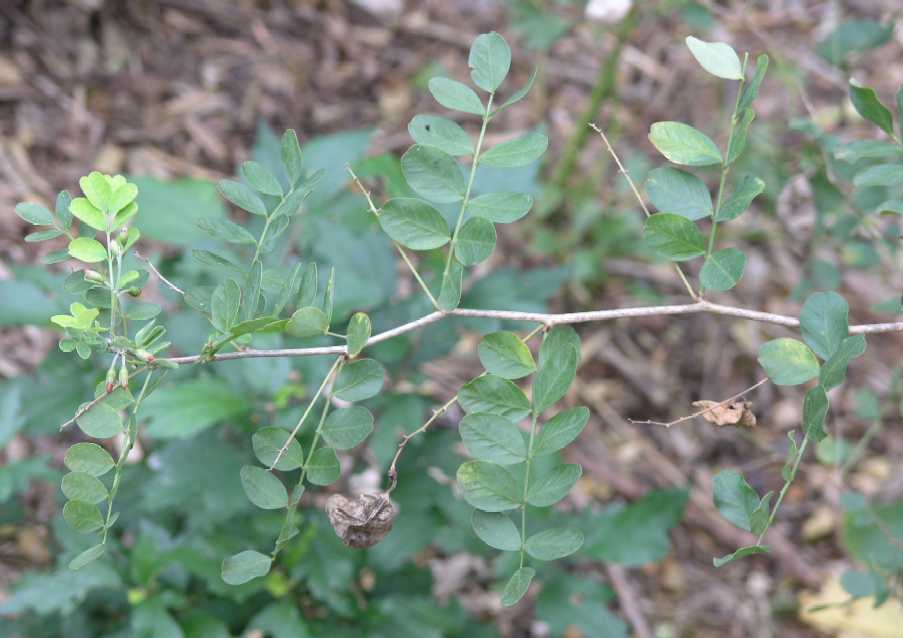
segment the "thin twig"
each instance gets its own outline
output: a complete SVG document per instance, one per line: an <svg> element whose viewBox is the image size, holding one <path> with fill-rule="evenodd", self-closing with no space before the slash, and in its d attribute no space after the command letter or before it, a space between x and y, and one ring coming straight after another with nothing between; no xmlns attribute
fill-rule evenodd
<svg viewBox="0 0 903 638"><path fill-rule="evenodd" d="M170 281L164 276L159 271L150 260L149 258L143 256L136 249L135 254L137 258L146 263L149 268L159 280L171 289L181 295L185 295L184 291Z"/></svg>
<svg viewBox="0 0 903 638"><path fill-rule="evenodd" d="M622 566L614 564L607 564L606 569L618 598L621 609L633 628L636 638L652 638L653 635L647 622L641 612L637 603L637 597L627 577L626 571Z"/></svg>
<svg viewBox="0 0 903 638"><path fill-rule="evenodd" d="M627 419L630 423L638 425L657 425L669 428L680 423L696 418L726 405L747 394L767 382L768 378L764 378L753 385L730 397L722 401L707 408L669 422L663 422L648 420L639 421L631 419Z"/></svg>

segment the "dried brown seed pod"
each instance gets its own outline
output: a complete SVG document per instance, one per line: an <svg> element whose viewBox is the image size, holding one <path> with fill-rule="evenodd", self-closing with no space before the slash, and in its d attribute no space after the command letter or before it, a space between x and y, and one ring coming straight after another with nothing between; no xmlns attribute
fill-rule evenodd
<svg viewBox="0 0 903 638"><path fill-rule="evenodd" d="M338 494L331 495L326 503L325 511L336 533L346 546L361 549L370 547L380 542L392 529L398 509L385 493L378 494L364 494L351 498Z"/></svg>

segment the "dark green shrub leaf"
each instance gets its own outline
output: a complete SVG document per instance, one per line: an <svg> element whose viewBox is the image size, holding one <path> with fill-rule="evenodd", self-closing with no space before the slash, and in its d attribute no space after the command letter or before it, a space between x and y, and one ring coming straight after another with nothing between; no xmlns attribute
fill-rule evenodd
<svg viewBox="0 0 903 638"><path fill-rule="evenodd" d="M521 546L521 537L515 524L507 515L498 512L493 513L474 510L472 517L472 527L477 536L485 543L491 547L504 551L518 551Z"/></svg>
<svg viewBox="0 0 903 638"><path fill-rule="evenodd" d="M823 360L827 360L836 353L842 342L848 335L849 325L848 321L849 307L846 301L837 292L818 292L809 296L803 306L800 317L801 331L803 339L810 348Z"/></svg>
<svg viewBox="0 0 903 638"><path fill-rule="evenodd" d="M696 176L669 166L664 166L651 170L645 182L645 189L651 201L660 212L677 214L691 220L696 220L711 216L714 211L711 195L705 184Z"/></svg>
<svg viewBox="0 0 903 638"><path fill-rule="evenodd" d="M230 585L237 586L259 577L265 576L269 572L272 561L270 557L253 550L246 550L227 558L222 562L221 575L224 582Z"/></svg>
<svg viewBox="0 0 903 638"><path fill-rule="evenodd" d="M382 389L386 372L383 366L373 359L362 359L345 365L339 374L334 387L334 395L340 399L351 402L361 401L375 396Z"/></svg>
<svg viewBox="0 0 903 638"><path fill-rule="evenodd" d="M230 329L238 320L239 311L241 302L241 289L238 283L232 279L227 279L218 285L211 296L210 306L211 310L211 324L223 333L228 333Z"/></svg>
<svg viewBox="0 0 903 638"><path fill-rule="evenodd" d="M577 464L567 464L557 466L543 475L531 478L527 493L527 502L537 507L546 507L556 503L565 497L582 474L582 467Z"/></svg>
<svg viewBox="0 0 903 638"><path fill-rule="evenodd" d="M455 247L455 256L462 265L471 266L483 261L491 255L496 243L496 231L492 222L481 217L471 217L461 227Z"/></svg>
<svg viewBox="0 0 903 638"><path fill-rule="evenodd" d="M694 166L708 166L722 163L721 153L717 146L708 136L689 125L674 121L664 121L652 124L649 135L650 141L667 159L676 164Z"/></svg>
<svg viewBox="0 0 903 638"><path fill-rule="evenodd" d="M354 357L358 355L365 347L371 335L372 327L370 317L365 313L359 312L352 315L346 331L347 347L349 356Z"/></svg>
<svg viewBox="0 0 903 638"><path fill-rule="evenodd" d="M818 443L828 435L823 428L829 407L829 402L825 390L819 385L810 389L805 395L803 407L803 424L807 435Z"/></svg>
<svg viewBox="0 0 903 638"><path fill-rule="evenodd" d="M889 135L893 137L893 118L890 110L881 103L874 89L862 85L852 78L849 83L850 98L856 110L861 116L877 125Z"/></svg>
<svg viewBox="0 0 903 638"><path fill-rule="evenodd" d="M504 378L492 374L488 374L473 379L462 387L458 395L458 401L465 413L487 413L499 415L515 422L519 421L528 415L531 410L530 401L520 389L512 382Z"/></svg>
<svg viewBox="0 0 903 638"><path fill-rule="evenodd" d="M658 213L651 216L646 223L643 235L647 245L663 257L673 261L686 261L705 254L705 239L692 221L679 215L668 213Z"/></svg>
<svg viewBox="0 0 903 638"><path fill-rule="evenodd" d="M87 533L99 530L103 527L104 521L97 506L93 504L79 501L70 500L63 506L63 516L68 525L78 532Z"/></svg>
<svg viewBox="0 0 903 638"><path fill-rule="evenodd" d="M488 372L507 379L517 379L528 375L536 370L536 365L528 348L518 336L512 332L502 331L484 336L477 349L481 363Z"/></svg>
<svg viewBox="0 0 903 638"><path fill-rule="evenodd" d="M746 175L727 200L722 205L715 218L718 222L731 220L743 214L749 207L754 199L764 191L765 183L757 177L750 175Z"/></svg>
<svg viewBox="0 0 903 638"><path fill-rule="evenodd" d="M98 544L80 553L71 560L68 565L69 569L73 571L76 571L86 566L104 555L106 546L103 544Z"/></svg>
<svg viewBox="0 0 903 638"><path fill-rule="evenodd" d="M757 96L762 83L765 77L769 63L769 57L765 54L760 54L756 60L756 69L752 80L748 83L744 89L737 107L737 112L742 112L751 106Z"/></svg>
<svg viewBox="0 0 903 638"><path fill-rule="evenodd" d="M768 342L759 347L758 359L770 380L777 385L798 385L818 376L819 372L819 365L814 353L803 343L793 338L780 338Z"/></svg>
<svg viewBox="0 0 903 638"><path fill-rule="evenodd" d="M439 104L449 109L460 111L477 115L485 115L485 108L477 94L468 86L460 82L443 77L434 77L429 80L428 85L429 91Z"/></svg>
<svg viewBox="0 0 903 638"><path fill-rule="evenodd" d="M242 164L241 169L242 175L251 187L257 191L264 194L277 197L283 197L283 191L281 186L276 178L268 169L258 162L252 161L247 161Z"/></svg>
<svg viewBox="0 0 903 638"><path fill-rule="evenodd" d="M519 508L522 494L518 494L517 485L513 477L507 469L496 464L480 461L472 461L462 464L457 471L457 482L466 500L471 506L486 512L499 512Z"/></svg>
<svg viewBox="0 0 903 638"><path fill-rule="evenodd" d="M873 20L864 19L862 20L846 20L840 23L836 29L816 46L816 50L818 54L834 65L840 65L851 52L863 51L879 47L888 42L893 32L894 22L884 25Z"/></svg>
<svg viewBox="0 0 903 638"><path fill-rule="evenodd" d="M749 128L755 117L755 112L751 109L747 109L740 114L729 144L726 161L728 165L733 164L742 154L745 149L748 135Z"/></svg>
<svg viewBox="0 0 903 638"><path fill-rule="evenodd" d="M528 213L533 203L533 197L529 195L518 193L499 192L482 195L470 200L467 211L472 215L486 219L496 223L509 223L519 220Z"/></svg>
<svg viewBox="0 0 903 638"><path fill-rule="evenodd" d="M307 466L307 479L311 484L324 486L332 483L339 479L341 472L340 465L335 450L331 448L319 448L312 455Z"/></svg>
<svg viewBox="0 0 903 638"><path fill-rule="evenodd" d="M555 452L565 447L578 437L587 424L590 413L588 408L579 406L562 411L546 422L540 430L534 442L533 453L536 456Z"/></svg>
<svg viewBox="0 0 903 638"><path fill-rule="evenodd" d="M104 475L115 466L114 461L108 452L96 443L80 442L72 446L66 453L64 460L65 466L73 472L82 472L97 477Z"/></svg>
<svg viewBox="0 0 903 638"><path fill-rule="evenodd" d="M576 351L579 363L581 344L580 339L576 332L571 326L559 325L551 329L545 336L539 351L539 366L543 367L551 364L556 357L569 348Z"/></svg>
<svg viewBox="0 0 903 638"><path fill-rule="evenodd" d="M492 94L501 84L509 72L511 60L511 51L504 38L494 31L490 33L479 35L472 43L469 54L468 63L471 69L471 78L476 85Z"/></svg>
<svg viewBox="0 0 903 638"><path fill-rule="evenodd" d="M566 393L576 375L579 353L570 340L551 337L547 336L540 350L540 365L533 384L533 408L538 415L563 397ZM562 326L563 330L573 330Z"/></svg>
<svg viewBox="0 0 903 638"><path fill-rule="evenodd" d="M52 213L44 206L36 203L28 202L23 202L15 205L15 213L23 220L33 225L45 225L50 226L54 224L54 218Z"/></svg>
<svg viewBox="0 0 903 638"><path fill-rule="evenodd" d="M685 41L692 54L700 65L711 74L721 78L732 80L743 80L742 66L738 55L730 45L720 42L707 42L696 38L692 36L688 36Z"/></svg>
<svg viewBox="0 0 903 638"><path fill-rule="evenodd" d="M249 187L240 182L232 180L221 180L218 184L219 190L223 197L239 208L255 215L265 216L267 212L266 206L257 194L252 191Z"/></svg>
<svg viewBox="0 0 903 638"><path fill-rule="evenodd" d="M503 591L501 600L502 606L509 607L517 604L526 593L535 575L535 570L531 567L521 567L514 573L508 581Z"/></svg>
<svg viewBox="0 0 903 638"><path fill-rule="evenodd" d="M838 386L844 381L848 365L851 360L864 354L866 347L866 341L864 335L859 334L847 337L842 341L836 353L823 364L820 375L820 383L826 391Z"/></svg>
<svg viewBox="0 0 903 638"><path fill-rule="evenodd" d="M107 489L101 481L93 475L82 472L70 472L63 477L61 484L61 489L66 498L72 501L78 501L93 504L97 504L107 499L108 493Z"/></svg>
<svg viewBox="0 0 903 638"><path fill-rule="evenodd" d="M461 168L452 156L436 148L417 144L413 146L402 156L401 166L406 182L421 196L429 200L441 203L452 203L462 200L466 187L465 180Z"/></svg>
<svg viewBox="0 0 903 638"><path fill-rule="evenodd" d="M764 553L768 553L769 549L764 546L754 545L742 547L730 554L720 557L713 558L713 565L717 568L729 563L737 559L756 554Z"/></svg>
<svg viewBox="0 0 903 638"><path fill-rule="evenodd" d="M120 413L105 402L101 401L92 407L77 419L77 424L82 431L89 436L100 439L108 438L119 434L122 430L123 425Z"/></svg>
<svg viewBox="0 0 903 638"><path fill-rule="evenodd" d="M435 147L453 156L464 155L472 155L474 151L473 141L464 129L454 121L447 118L435 115L422 114L416 116L409 122L408 129L409 133L416 143L423 145Z"/></svg>
<svg viewBox="0 0 903 638"><path fill-rule="evenodd" d="M254 505L263 509L278 509L286 507L288 503L288 495L284 484L270 472L260 467L246 465L241 468L240 475L242 486L248 498Z"/></svg>
<svg viewBox="0 0 903 638"><path fill-rule="evenodd" d="M723 517L737 527L748 531L752 530L752 516L760 501L757 494L742 475L732 470L726 470L718 473L714 478L713 484L714 490L714 503Z"/></svg>
<svg viewBox="0 0 903 638"><path fill-rule="evenodd" d="M87 237L78 237L70 242L68 246L68 252L74 258L86 263L95 263L107 260L107 252L103 245L95 239Z"/></svg>
<svg viewBox="0 0 903 638"><path fill-rule="evenodd" d="M373 415L365 408L358 405L346 408L339 408L330 413L322 429L322 435L327 444L338 450L350 449L358 445L366 439L373 430Z"/></svg>
<svg viewBox="0 0 903 638"><path fill-rule="evenodd" d="M474 413L464 417L459 424L459 431L465 446L470 454L476 459L504 465L511 465L525 461L527 457L527 447L521 432L514 423L501 416L485 413Z"/></svg>
<svg viewBox="0 0 903 638"><path fill-rule="evenodd" d="M304 338L319 336L325 334L329 327L329 321L324 311L317 307L313 306L309 306L300 308L293 313L285 329L288 334L295 337Z"/></svg>
<svg viewBox="0 0 903 638"><path fill-rule="evenodd" d="M440 293L437 301L441 310L451 310L457 307L460 303L463 281L463 266L455 259L452 260L447 271L443 272L443 276L440 289Z"/></svg>
<svg viewBox="0 0 903 638"><path fill-rule="evenodd" d="M424 201L413 198L394 198L386 202L379 217L380 226L389 237L403 246L415 250L429 250L443 246L451 239L447 223L439 211Z"/></svg>
<svg viewBox="0 0 903 638"><path fill-rule="evenodd" d="M571 555L583 546L584 536L580 530L564 528L552 528L533 535L526 540L525 547L528 554L535 559L545 561L556 560Z"/></svg>
<svg viewBox="0 0 903 638"><path fill-rule="evenodd" d="M299 442L291 436L290 432L278 427L264 427L252 434L252 447L255 455L259 462L267 467L271 467L283 446L288 442L288 446L274 468L281 471L288 471L296 469L302 466L304 461L302 448Z"/></svg>
<svg viewBox="0 0 903 638"><path fill-rule="evenodd" d="M480 165L499 167L516 167L525 166L539 159L548 147L549 140L547 136L541 133L531 132L512 140L495 145L479 157Z"/></svg>
<svg viewBox="0 0 903 638"><path fill-rule="evenodd" d="M741 279L745 268L746 260L746 255L736 248L728 248L711 253L705 261L700 271L700 280L703 287L710 290L721 291L727 291L734 287Z"/></svg>

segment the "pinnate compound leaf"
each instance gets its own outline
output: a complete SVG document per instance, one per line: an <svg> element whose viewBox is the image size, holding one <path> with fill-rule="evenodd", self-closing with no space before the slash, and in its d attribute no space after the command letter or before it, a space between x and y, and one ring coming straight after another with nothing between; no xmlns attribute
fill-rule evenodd
<svg viewBox="0 0 903 638"><path fill-rule="evenodd" d="M535 559L545 561L556 560L570 555L578 551L583 544L584 536L580 530L565 528L552 528L532 535L526 540L525 547L528 554Z"/></svg>
<svg viewBox="0 0 903 638"><path fill-rule="evenodd" d="M121 416L119 412L104 401L101 401L93 406L76 420L77 424L82 431L89 436L100 439L109 438L118 434L122 431L123 424Z"/></svg>
<svg viewBox="0 0 903 638"><path fill-rule="evenodd" d="M803 343L793 338L780 338L764 343L758 350L758 360L770 380L777 385L799 385L819 375L819 364L813 352Z"/></svg>
<svg viewBox="0 0 903 638"><path fill-rule="evenodd" d="M756 60L756 69L752 80L748 83L744 89L738 104L738 112L742 112L751 106L757 96L762 83L764 80L769 64L769 57L765 54L760 54Z"/></svg>
<svg viewBox="0 0 903 638"><path fill-rule="evenodd" d="M80 553L71 560L68 565L69 569L73 571L76 571L88 565L104 555L106 547L104 544L98 544Z"/></svg>
<svg viewBox="0 0 903 638"><path fill-rule="evenodd" d="M472 44L469 53L468 64L471 69L471 78L476 85L486 91L492 93L500 86L509 72L511 61L511 51L507 43L502 36L495 32L479 35Z"/></svg>
<svg viewBox="0 0 903 638"><path fill-rule="evenodd" d="M455 256L462 265L471 266L483 261L491 255L495 247L497 237L494 224L490 221L481 217L473 217L465 222L461 227L455 247Z"/></svg>
<svg viewBox="0 0 903 638"><path fill-rule="evenodd" d="M850 98L857 112L864 118L874 123L889 135L893 137L893 118L889 109L882 104L873 88L862 85L852 78L849 83Z"/></svg>
<svg viewBox="0 0 903 638"><path fill-rule="evenodd" d="M491 547L504 551L518 551L521 546L521 539L517 528L513 521L505 514L498 512L493 513L474 510L471 521L474 532L482 541Z"/></svg>
<svg viewBox="0 0 903 638"><path fill-rule="evenodd" d="M75 501L79 501L93 504L97 504L107 499L108 493L107 489L101 481L93 475L82 472L70 472L63 477L61 484L61 489L66 498Z"/></svg>
<svg viewBox="0 0 903 638"><path fill-rule="evenodd" d="M15 205L15 213L23 220L33 225L45 225L50 226L54 224L54 217L50 210L44 206L36 203L28 202L23 202Z"/></svg>
<svg viewBox="0 0 903 638"><path fill-rule="evenodd" d="M818 442L824 439L827 435L824 426L829 407L829 401L824 388L820 384L809 390L805 395L803 407L803 423L807 436Z"/></svg>
<svg viewBox="0 0 903 638"><path fill-rule="evenodd" d="M286 326L285 330L289 335L301 338L307 338L325 334L329 327L329 322L327 317L323 310L315 306L306 306L298 309L293 313Z"/></svg>
<svg viewBox="0 0 903 638"><path fill-rule="evenodd" d="M267 467L271 467L282 449L286 445L286 449L275 466L275 470L288 471L296 469L302 466L304 461L302 448L299 442L291 436L289 432L279 427L264 427L252 434L252 448L256 457L260 463Z"/></svg>
<svg viewBox="0 0 903 638"><path fill-rule="evenodd" d="M322 435L327 444L338 450L344 450L354 448L366 439L373 430L374 416L365 408L358 405L346 408L338 408L330 413L322 429Z"/></svg>
<svg viewBox="0 0 903 638"><path fill-rule="evenodd" d="M460 82L443 77L434 77L428 81L429 91L439 104L449 109L477 115L485 115L485 107L477 94L468 86Z"/></svg>
<svg viewBox="0 0 903 638"><path fill-rule="evenodd" d="M672 261L686 261L705 254L705 240L699 230L694 223L685 217L670 213L658 213L650 216L646 223L643 235L647 245L663 257Z"/></svg>
<svg viewBox="0 0 903 638"><path fill-rule="evenodd" d="M514 104L522 100L527 95L534 85L538 73L538 69L534 68L527 82L513 93L512 93L510 97L493 112L494 115L508 108Z"/></svg>
<svg viewBox="0 0 903 638"><path fill-rule="evenodd" d="M281 197L283 196L283 190L276 177L264 166L258 162L252 161L245 161L241 167L241 173L250 186L255 190L266 195Z"/></svg>
<svg viewBox="0 0 903 638"><path fill-rule="evenodd" d="M535 575L535 569L531 567L521 567L514 573L508 581L503 591L501 601L502 605L506 607L512 606L518 603L526 593Z"/></svg>
<svg viewBox="0 0 903 638"><path fill-rule="evenodd" d="M651 170L645 182L645 188L651 202L660 212L677 214L691 220L696 220L712 216L714 210L711 195L705 184L696 176L669 166L664 166Z"/></svg>
<svg viewBox="0 0 903 638"><path fill-rule="evenodd" d="M576 338L576 334L571 327L560 326L553 329L546 337L540 349L540 366L533 383L533 406L536 413L544 411L564 396L575 377L579 358L579 350L571 336ZM579 347L579 339L575 340Z"/></svg>
<svg viewBox="0 0 903 638"><path fill-rule="evenodd" d="M255 466L246 465L241 468L240 475L242 486L248 498L254 505L263 509L278 509L286 507L288 503L288 495L284 484L270 472L262 468Z"/></svg>
<svg viewBox="0 0 903 638"><path fill-rule="evenodd" d="M821 358L826 361L837 352L843 340L848 336L849 326L848 318L849 314L849 307L846 301L836 292L817 292L810 295L804 303L800 317L801 331L803 339L810 348Z"/></svg>
<svg viewBox="0 0 903 638"><path fill-rule="evenodd" d="M483 218L496 223L511 223L520 219L528 213L533 204L533 197L522 193L498 192L478 196L470 201L467 210L471 215Z"/></svg>
<svg viewBox="0 0 903 638"><path fill-rule="evenodd" d="M230 585L237 586L266 575L269 571L272 561L270 557L253 550L246 550L227 558L223 561L221 569L221 576L224 582Z"/></svg>
<svg viewBox="0 0 903 638"><path fill-rule="evenodd" d="M700 272L700 280L704 288L717 291L727 291L734 287L741 279L745 268L746 260L746 255L736 248L727 248L712 253L705 261Z"/></svg>
<svg viewBox="0 0 903 638"><path fill-rule="evenodd" d="M664 121L652 124L649 135L650 141L667 159L676 164L694 166L708 166L722 163L721 153L716 144L708 136L689 125L674 121Z"/></svg>
<svg viewBox="0 0 903 638"><path fill-rule="evenodd" d="M522 494L518 494L517 485L513 477L507 469L496 464L480 461L472 461L462 464L457 471L457 482L466 500L471 506L486 512L500 512L519 508Z"/></svg>
<svg viewBox="0 0 903 638"><path fill-rule="evenodd" d="M532 477L527 492L527 503L537 507L546 507L556 503L565 497L582 474L582 467L577 464L564 464L554 468L540 476Z"/></svg>
<svg viewBox="0 0 903 638"><path fill-rule="evenodd" d="M732 553L721 557L717 557L713 558L713 564L716 568L727 564L737 559L756 554L767 553L770 551L768 547L756 545L745 546L738 549Z"/></svg>
<svg viewBox="0 0 903 638"><path fill-rule="evenodd" d="M416 144L406 151L401 160L401 167L405 179L414 191L428 200L441 203L452 203L460 201L463 197L466 187L464 176L460 166L451 155L434 147Z"/></svg>
<svg viewBox="0 0 903 638"><path fill-rule="evenodd" d="M555 452L565 447L578 437L587 424L590 413L589 409L583 406L579 406L562 411L546 422L540 430L534 442L533 453L536 456Z"/></svg>
<svg viewBox="0 0 903 638"><path fill-rule="evenodd" d="M696 38L692 36L688 36L685 41L692 54L700 65L711 74L721 78L732 80L743 80L742 66L738 55L730 45L720 42L707 42Z"/></svg>
<svg viewBox="0 0 903 638"><path fill-rule="evenodd" d="M726 160L727 165L733 164L742 154L746 146L749 128L755 117L755 112L751 109L746 109L740 113L733 135L730 140Z"/></svg>
<svg viewBox="0 0 903 638"><path fill-rule="evenodd" d="M491 374L486 374L470 381L461 388L458 395L458 401L465 413L486 413L495 414L506 418L514 422L520 421L530 413L531 409L530 401L522 391L510 380Z"/></svg>
<svg viewBox="0 0 903 638"><path fill-rule="evenodd" d="M99 231L103 231L107 230L107 220L105 214L93 206L88 199L82 197L73 199L70 203L68 210L73 216L92 228Z"/></svg>
<svg viewBox="0 0 903 638"><path fill-rule="evenodd" d="M752 532L752 516L759 504L760 500L757 494L742 475L732 470L725 470L717 474L714 478L714 503L723 517L737 527Z"/></svg>
<svg viewBox="0 0 903 638"><path fill-rule="evenodd" d="M394 198L386 202L379 217L380 226L389 237L406 248L414 250L428 250L438 248L449 242L450 236L448 225L441 213L428 203L416 198Z"/></svg>
<svg viewBox="0 0 903 638"><path fill-rule="evenodd" d="M336 380L333 392L335 396L342 400L352 402L361 401L372 397L379 393L383 386L386 372L383 366L378 362L372 359L362 359L347 364L343 367Z"/></svg>
<svg viewBox="0 0 903 638"><path fill-rule="evenodd" d="M104 475L114 467L115 463L110 454L103 448L95 443L85 442L79 442L68 449L64 458L64 465L73 472L82 472L97 477Z"/></svg>
<svg viewBox="0 0 903 638"><path fill-rule="evenodd" d="M409 133L416 143L427 146L435 147L453 156L474 154L474 144L470 137L462 127L452 120L438 115L421 114L416 116L409 122L408 129Z"/></svg>
<svg viewBox="0 0 903 638"><path fill-rule="evenodd" d="M531 132L513 140L501 143L494 146L481 155L479 160L481 165L497 167L516 167L525 166L539 159L546 151L549 141L547 136L541 133Z"/></svg>
<svg viewBox="0 0 903 638"><path fill-rule="evenodd" d="M250 188L246 185L240 182L232 180L221 180L218 184L218 188L223 197L239 208L253 214L263 216L267 215L267 210L265 205L258 195Z"/></svg>
<svg viewBox="0 0 903 638"><path fill-rule="evenodd" d="M470 454L476 459L504 465L511 465L525 461L527 457L527 448L522 434L515 424L503 417L496 415L484 413L474 413L464 417L459 424L459 431L465 446Z"/></svg>
<svg viewBox="0 0 903 638"><path fill-rule="evenodd" d="M743 179L730 196L723 204L715 217L716 221L728 221L740 216L748 209L754 199L764 191L765 183L757 177L750 175L745 175Z"/></svg>
<svg viewBox="0 0 903 638"><path fill-rule="evenodd" d="M507 379L517 379L528 375L536 370L536 365L528 348L516 334L506 331L499 331L485 336L481 341L478 347L478 353L481 363L488 372Z"/></svg>
<svg viewBox="0 0 903 638"><path fill-rule="evenodd" d="M296 131L293 129L286 130L281 139L280 149L282 162L292 187L298 183L303 175L302 153Z"/></svg>
<svg viewBox="0 0 903 638"><path fill-rule="evenodd" d="M331 448L319 448L313 453L307 466L307 478L311 484L324 486L335 482L341 476L341 468L335 450Z"/></svg>
<svg viewBox="0 0 903 638"><path fill-rule="evenodd" d="M443 272L443 276L441 282L440 293L437 299L440 309L445 310L451 310L455 308L460 304L463 281L463 274L464 268L457 259L452 259L447 270Z"/></svg>
<svg viewBox="0 0 903 638"><path fill-rule="evenodd" d="M85 502L70 500L63 506L63 516L67 524L75 530L82 533L87 533L99 530L103 527L104 521L97 505Z"/></svg>
<svg viewBox="0 0 903 638"><path fill-rule="evenodd" d="M107 260L107 252L103 245L95 239L87 237L79 237L69 242L68 253L74 258L86 263L95 263Z"/></svg>
<svg viewBox="0 0 903 638"><path fill-rule="evenodd" d="M862 355L866 350L866 340L864 335L858 334L844 338L840 346L833 356L825 362L821 369L820 376L820 383L826 391L838 386L844 381L849 363L853 359Z"/></svg>
<svg viewBox="0 0 903 638"><path fill-rule="evenodd" d="M346 334L348 355L355 358L365 347L371 335L372 329L371 321L368 315L362 312L359 312L352 315L348 325Z"/></svg>

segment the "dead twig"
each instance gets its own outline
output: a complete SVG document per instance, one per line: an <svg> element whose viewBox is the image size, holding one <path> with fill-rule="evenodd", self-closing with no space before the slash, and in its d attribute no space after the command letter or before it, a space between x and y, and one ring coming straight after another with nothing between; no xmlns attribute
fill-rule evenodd
<svg viewBox="0 0 903 638"><path fill-rule="evenodd" d="M753 385L722 401L689 415L674 420L669 422L662 422L650 420L638 420L628 419L629 422L636 425L656 425L668 428L678 424L706 414L726 405L745 395L759 387L769 380L765 377Z"/></svg>

